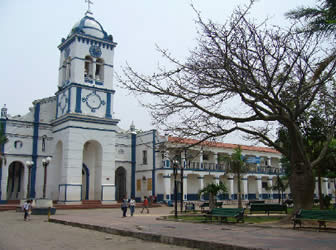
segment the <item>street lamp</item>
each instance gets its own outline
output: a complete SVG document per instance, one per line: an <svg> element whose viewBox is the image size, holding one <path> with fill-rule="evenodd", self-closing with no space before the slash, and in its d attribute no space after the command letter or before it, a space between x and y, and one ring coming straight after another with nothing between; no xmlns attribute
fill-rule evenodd
<svg viewBox="0 0 336 250"><path fill-rule="evenodd" d="M31 170L34 164L34 162L32 161L26 161L26 165L28 169L28 177L27 192L27 198L31 197L30 196L30 192L31 180Z"/></svg>
<svg viewBox="0 0 336 250"><path fill-rule="evenodd" d="M43 193L43 199L47 198L46 197L46 190L47 174L47 167L49 164L51 160L51 157L48 157L42 160L42 164L44 168L44 178Z"/></svg>

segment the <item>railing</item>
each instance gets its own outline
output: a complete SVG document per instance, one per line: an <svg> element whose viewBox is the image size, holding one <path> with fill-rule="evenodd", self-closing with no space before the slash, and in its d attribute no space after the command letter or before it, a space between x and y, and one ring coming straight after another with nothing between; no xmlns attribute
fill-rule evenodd
<svg viewBox="0 0 336 250"><path fill-rule="evenodd" d="M228 165L224 164L218 164L214 163L204 162L202 164L199 162L188 162L188 163L184 169L188 169L198 171L213 171L226 172L230 172L229 167ZM275 174L273 175L280 174L284 174L284 170L281 168L277 168L269 166L250 166L249 169L248 173L267 174ZM163 161L161 165L161 168L171 168L172 164L168 161Z"/></svg>

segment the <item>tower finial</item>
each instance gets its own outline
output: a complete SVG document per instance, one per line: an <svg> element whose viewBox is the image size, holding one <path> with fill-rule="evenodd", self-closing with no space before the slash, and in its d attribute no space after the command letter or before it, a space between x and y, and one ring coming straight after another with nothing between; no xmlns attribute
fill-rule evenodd
<svg viewBox="0 0 336 250"><path fill-rule="evenodd" d="M88 4L88 8L85 14L87 15L88 14L93 14L90 9L90 5L94 3L90 0L86 0L84 1Z"/></svg>

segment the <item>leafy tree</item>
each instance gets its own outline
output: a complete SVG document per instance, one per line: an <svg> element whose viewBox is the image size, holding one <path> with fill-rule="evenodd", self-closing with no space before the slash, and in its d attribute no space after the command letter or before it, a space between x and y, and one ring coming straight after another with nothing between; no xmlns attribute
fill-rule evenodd
<svg viewBox="0 0 336 250"><path fill-rule="evenodd" d="M241 191L241 176L243 173L247 173L249 169L247 164L246 163L243 158L242 151L241 147L239 145L234 151L234 152L231 156L227 156L224 160L228 164L229 168L228 172L234 173L237 177L237 182L238 202L238 208L242 208Z"/></svg>
<svg viewBox="0 0 336 250"><path fill-rule="evenodd" d="M215 208L215 204L216 200L215 197L220 194L223 193L227 193L227 189L223 182L219 182L219 184L211 183L209 184L199 191L200 196L201 195L204 194L208 194L209 196L209 206L210 210L214 208Z"/></svg>
<svg viewBox="0 0 336 250"><path fill-rule="evenodd" d="M247 8L236 10L223 26L210 20L205 22L199 14L197 22L200 28L198 45L191 53L184 63L174 58L165 50L161 50L162 54L172 65L168 68L160 67L157 73L148 76L137 73L132 67L128 66L124 69L124 77L120 77L121 84L136 95L140 95L144 105L149 108L158 127L180 137L191 137L203 140L216 137L220 139L233 132L237 131L245 134L247 139L254 140L275 148L289 159L291 168L290 186L296 208L311 208L313 203L314 183L313 169L323 158L329 143L333 136L336 120L336 89L332 81L336 68L336 61L332 58L320 65L320 58L326 55L319 37L299 34L293 29L282 29L248 20L249 5ZM319 155L314 161L310 160L309 155L304 144L304 138L300 126L300 118L305 111L315 104L325 110L326 122L325 126L327 138ZM274 130L278 125L286 127L291 148L291 154L284 145L277 142Z"/></svg>
<svg viewBox="0 0 336 250"><path fill-rule="evenodd" d="M319 6L313 7L300 7L294 10L289 11L286 15L288 18L296 20L304 20L304 24L302 28L299 29L299 32L307 33L308 35L313 34L320 34L324 36L336 35L336 0L318 0Z"/></svg>

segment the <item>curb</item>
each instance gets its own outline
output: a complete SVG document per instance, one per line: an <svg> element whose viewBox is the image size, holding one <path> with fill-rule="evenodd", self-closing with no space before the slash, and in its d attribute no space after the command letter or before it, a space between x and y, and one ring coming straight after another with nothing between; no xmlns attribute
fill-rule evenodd
<svg viewBox="0 0 336 250"><path fill-rule="evenodd" d="M225 249L230 250L258 250L263 248L258 248L238 246L216 242L214 242L199 240L187 239L179 237L163 235L153 233L143 232L138 232L130 231L122 229L117 229L113 228L75 222L72 222L51 218L47 221L54 223L57 223L86 229L98 231L116 235L132 237L148 241L170 244L192 248L195 248L205 250Z"/></svg>

